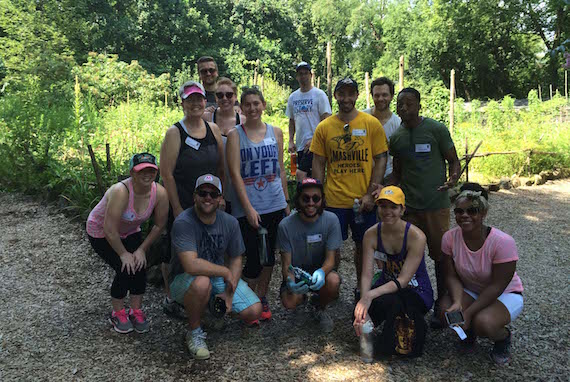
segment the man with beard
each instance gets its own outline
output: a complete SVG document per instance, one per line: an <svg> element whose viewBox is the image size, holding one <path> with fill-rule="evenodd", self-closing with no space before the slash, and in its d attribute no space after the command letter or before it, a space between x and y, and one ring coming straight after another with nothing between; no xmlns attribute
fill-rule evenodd
<svg viewBox="0 0 570 382"><path fill-rule="evenodd" d="M441 243L443 234L449 229L450 211L450 200L447 190L457 182L460 171L460 165L454 144L447 127L438 121L420 116L420 94L415 88L405 88L399 92L397 99L397 111L402 120L402 125L392 136L390 142L390 154L394 157L393 166L394 184L399 184L406 197L406 210L403 218L422 230L426 235L430 258L434 259L438 299L435 303L433 316L431 320L432 327L439 327L439 298L445 295L446 287L443 276ZM449 178L446 173L446 161L449 165Z"/></svg>
<svg viewBox="0 0 570 382"><path fill-rule="evenodd" d="M204 87L207 101L206 105L207 111L213 112L217 106L215 96L216 87L216 83L218 78L218 67L213 57L209 56L203 56L198 59L197 63L200 81Z"/></svg>
<svg viewBox="0 0 570 382"><path fill-rule="evenodd" d="M380 77L371 82L370 91L372 95L374 107L363 110L363 112L370 114L377 118L381 123L388 141L389 141L392 134L399 128L401 121L397 114L393 113L390 109L390 104L393 99L395 90L394 87L394 83L386 77ZM391 183L391 175L393 170L392 161L392 156L388 154L386 168L382 185L387 185Z"/></svg>
<svg viewBox="0 0 570 382"><path fill-rule="evenodd" d="M326 164L327 174L324 192L328 195L327 209L336 214L339 219L343 240L348 238L348 226L350 225L355 246L354 258L359 286L362 269L362 241L365 231L377 222L374 201L372 194L376 184L380 184L384 176L388 150L386 136L379 121L371 115L358 111L355 106L358 95L358 85L352 78L344 78L335 85L334 95L339 107L339 112L319 123L315 132L310 149L313 153L313 177L324 183ZM358 286L355 290L355 301L360 300ZM357 213L353 212L357 201L359 207Z"/></svg>
<svg viewBox="0 0 570 382"><path fill-rule="evenodd" d="M220 178L207 174L199 177L196 183L194 198L195 205L181 213L175 220L172 231L172 245L175 250L176 255L171 258L170 285L171 295L178 303L183 304L188 316L189 328L186 334L186 344L194 359L208 359L210 354L205 341L206 334L201 327L201 316L211 298L220 297L225 301L226 313L233 311L244 321L249 322L259 319L262 309L260 300L241 278L242 256L245 250L238 222L234 217L218 209L222 190ZM224 261L227 254L228 261Z"/></svg>
<svg viewBox="0 0 570 382"><path fill-rule="evenodd" d="M307 176L311 176L312 154L309 150L314 132L318 123L331 115L331 108L326 94L321 90L312 86L311 81L312 74L310 65L306 62L302 61L296 67L296 78L299 84L300 88L294 91L289 97L286 109L286 114L289 118L289 152L292 154L296 152L297 156L298 166L296 174L297 181L301 181Z"/></svg>
<svg viewBox="0 0 570 382"><path fill-rule="evenodd" d="M295 199L295 205L297 212L283 219L280 223L278 228L277 245L281 252L283 280L280 291L282 304L287 309L293 310L306 299L306 294L311 291L318 294L318 303L315 312L316 318L319 322L322 330L327 333L333 331L333 321L325 309L328 304L338 298L341 278L333 269L335 265L335 253L341 246L341 236L339 220L335 214L324 210L325 203L322 182L312 178L306 178L298 184ZM310 280L304 280L296 279L294 272L289 270L289 265L300 268L311 275Z"/></svg>

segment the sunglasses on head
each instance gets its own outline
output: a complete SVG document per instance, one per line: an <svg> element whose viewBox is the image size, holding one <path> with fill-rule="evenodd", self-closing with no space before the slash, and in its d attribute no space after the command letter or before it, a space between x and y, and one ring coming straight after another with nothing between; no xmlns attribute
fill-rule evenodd
<svg viewBox="0 0 570 382"><path fill-rule="evenodd" d="M348 123L344 125L343 128L346 133L348 131L350 127Z"/></svg>
<svg viewBox="0 0 570 382"><path fill-rule="evenodd" d="M322 197L318 195L314 195L310 196L310 195L303 194L301 197L302 201L305 203L309 203L311 199L314 202L312 203L317 203L321 201Z"/></svg>
<svg viewBox="0 0 570 382"><path fill-rule="evenodd" d="M477 214L480 211L475 207L470 207L466 209L465 210L461 208L456 208L454 209L454 213L457 215L462 215L466 212L469 216L473 216Z"/></svg>
<svg viewBox="0 0 570 382"><path fill-rule="evenodd" d="M203 190L197 190L196 192L199 197L204 198L209 195L212 199L217 199L220 195L221 194L217 191L211 191L211 192Z"/></svg>
<svg viewBox="0 0 570 382"><path fill-rule="evenodd" d="M202 74L206 74L208 73L212 74L216 72L218 70L214 68L202 68L204 69L200 69L200 73Z"/></svg>
<svg viewBox="0 0 570 382"><path fill-rule="evenodd" d="M216 92L215 94L218 99L223 99L225 95L225 98L230 99L234 96L234 92Z"/></svg>

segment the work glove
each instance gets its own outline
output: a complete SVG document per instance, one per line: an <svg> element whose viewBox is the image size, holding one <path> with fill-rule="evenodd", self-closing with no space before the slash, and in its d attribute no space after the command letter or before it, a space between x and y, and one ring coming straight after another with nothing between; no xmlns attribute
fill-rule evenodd
<svg viewBox="0 0 570 382"><path fill-rule="evenodd" d="M295 294L304 294L308 292L309 291L309 287L304 281L300 281L297 283L289 277L287 277L287 287L289 291Z"/></svg>
<svg viewBox="0 0 570 382"><path fill-rule="evenodd" d="M310 287L311 290L316 291L320 290L325 283L325 274L324 269L320 268L314 272L311 279L312 283Z"/></svg>

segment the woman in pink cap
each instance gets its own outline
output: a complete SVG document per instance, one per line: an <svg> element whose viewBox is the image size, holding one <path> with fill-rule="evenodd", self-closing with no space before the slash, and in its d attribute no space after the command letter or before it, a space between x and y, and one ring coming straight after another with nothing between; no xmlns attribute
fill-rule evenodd
<svg viewBox="0 0 570 382"><path fill-rule="evenodd" d="M111 287L111 300L113 310L109 319L115 331L119 333L128 333L134 330L140 333L147 332L149 327L146 317L141 308L142 299L146 286L146 253L152 244L160 235L166 224L168 212L168 198L165 189L154 181L158 170L155 157L148 153L134 154L130 161L130 178L111 186L101 200L91 212L88 218L86 227L89 240L96 253L115 270L116 274ZM148 220L152 215L154 224L143 242L140 225ZM128 314L125 310L124 300L128 292L130 296L130 308Z"/></svg>

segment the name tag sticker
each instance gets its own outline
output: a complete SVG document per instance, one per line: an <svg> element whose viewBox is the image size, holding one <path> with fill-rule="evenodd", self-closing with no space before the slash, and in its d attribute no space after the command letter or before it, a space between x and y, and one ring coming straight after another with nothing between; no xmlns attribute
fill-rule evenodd
<svg viewBox="0 0 570 382"><path fill-rule="evenodd" d="M135 214L132 212L125 212L124 214L123 212L122 218L127 221L133 221L135 218Z"/></svg>
<svg viewBox="0 0 570 382"><path fill-rule="evenodd" d="M201 144L197 141L190 137L187 137L185 141L185 144L196 150L198 150L199 149Z"/></svg>
<svg viewBox="0 0 570 382"><path fill-rule="evenodd" d="M264 144L266 145L275 144L276 142L275 138L271 137L272 138L265 138L264 140Z"/></svg>
<svg viewBox="0 0 570 382"><path fill-rule="evenodd" d="M377 251L375 251L373 256L375 260L385 261L383 262L387 261L387 257L386 253L381 252Z"/></svg>
<svg viewBox="0 0 570 382"><path fill-rule="evenodd" d="M427 144L416 144L415 147L415 152L421 152L423 153L432 151L431 150L431 146L428 142Z"/></svg>
<svg viewBox="0 0 570 382"><path fill-rule="evenodd" d="M366 130L364 129L353 129L352 131L352 135L355 136L366 136Z"/></svg>
<svg viewBox="0 0 570 382"><path fill-rule="evenodd" d="M322 234L314 234L312 235L308 235L307 238L307 243L311 244L312 243L317 243L322 241Z"/></svg>

